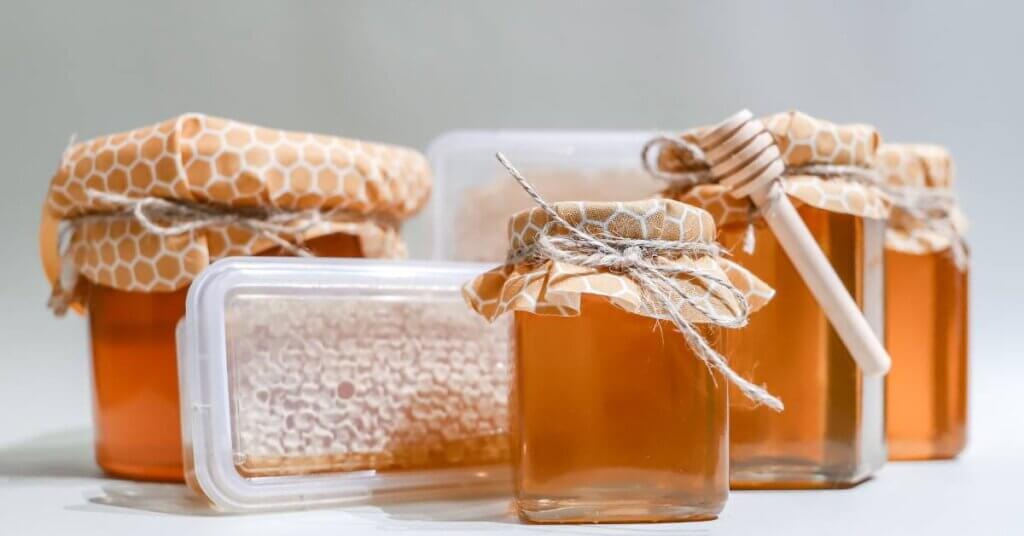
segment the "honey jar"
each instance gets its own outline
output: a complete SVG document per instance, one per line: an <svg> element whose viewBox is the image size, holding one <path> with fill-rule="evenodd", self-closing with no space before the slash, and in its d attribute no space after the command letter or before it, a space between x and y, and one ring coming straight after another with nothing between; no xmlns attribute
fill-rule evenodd
<svg viewBox="0 0 1024 536"><path fill-rule="evenodd" d="M724 343L731 367L755 383L763 384L786 403L786 411L778 413L753 405L740 396L730 398L730 466L732 487L761 489L849 487L863 481L884 464L886 456L883 376L863 374L803 277L757 208L746 199L732 196L728 184L715 182L700 150L687 150L707 128L698 128L654 144L659 149L651 165L656 175L671 182L664 196L708 209L720 227L718 238L736 261L751 270L777 291L777 297L754 317L746 329L728 332ZM850 296L854 299L875 337L881 337L884 326L883 245L889 199L868 179L873 172L880 135L868 125L838 125L794 111L763 118L784 164L780 193L796 206L801 219Z"/></svg>
<svg viewBox="0 0 1024 536"><path fill-rule="evenodd" d="M713 220L705 211L669 199L627 202L561 202L521 211L509 223L509 258L504 265L481 275L463 289L469 305L490 320L509 312L514 318L511 341L513 377L509 404L515 508L521 520L537 523L643 522L714 519L722 509L728 496L728 382L738 381L761 402L778 406L778 400L734 375L717 352L723 341L723 327L741 327L748 312L765 304L773 291L738 265L718 256Z"/></svg>
<svg viewBox="0 0 1024 536"><path fill-rule="evenodd" d="M43 210L41 241L44 267L54 286L50 305L59 315L69 308L88 314L93 364L96 459L110 475L137 479L180 481L183 477L174 327L183 314L189 283L213 260L234 255L316 255L346 257L398 257L405 253L398 236L398 223L421 207L429 193L430 177L424 157L412 150L339 138L269 129L198 114L187 114L147 127L69 146L52 181Z"/></svg>
<svg viewBox="0 0 1024 536"><path fill-rule="evenodd" d="M890 460L908 460L954 458L965 448L967 433L968 299L968 253L963 237L966 225L953 193L954 166L949 153L940 146L885 144L879 151L878 163L881 177L893 201L893 209L886 237L886 288L887 344L893 359L893 368L886 380L886 419Z"/></svg>

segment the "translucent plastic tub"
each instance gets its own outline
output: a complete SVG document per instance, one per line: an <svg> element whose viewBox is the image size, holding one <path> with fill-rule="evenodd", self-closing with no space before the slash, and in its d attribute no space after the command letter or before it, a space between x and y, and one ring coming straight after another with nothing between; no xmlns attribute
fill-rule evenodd
<svg viewBox="0 0 1024 536"><path fill-rule="evenodd" d="M434 140L426 152L436 179L431 211L433 252L432 259L445 260L497 262L504 260L506 249L505 222L516 212L531 207L533 203L496 160L495 153L501 151L522 172L548 202L584 200L591 201L623 201L649 198L664 188L664 184L650 177L643 168L641 157L643 145L656 134L652 131L606 131L466 130L445 133Z"/></svg>
<svg viewBox="0 0 1024 536"><path fill-rule="evenodd" d="M307 508L379 498L395 499L458 494L484 494L508 489L507 401L508 379L508 325L503 323L488 324L466 307L459 291L465 281L486 269L487 265L328 259L240 258L217 262L192 284L185 318L177 331L187 483L219 509L230 511Z"/></svg>

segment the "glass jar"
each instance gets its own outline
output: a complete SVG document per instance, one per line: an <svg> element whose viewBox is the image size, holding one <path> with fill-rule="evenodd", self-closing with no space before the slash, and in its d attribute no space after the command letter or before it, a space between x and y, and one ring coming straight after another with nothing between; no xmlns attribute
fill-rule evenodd
<svg viewBox="0 0 1024 536"><path fill-rule="evenodd" d="M714 519L723 508L728 494L728 393L706 365L690 351L682 335L669 327L659 329L659 320L622 311L604 297L583 295L579 316L545 316L518 310L515 315L513 344L515 356L514 383L511 406L516 510L524 521L549 523L638 522ZM701 332L710 341L720 341L718 328L706 327Z"/></svg>
<svg viewBox="0 0 1024 536"><path fill-rule="evenodd" d="M741 245L747 231L741 226L723 228L718 239L733 252L734 258L776 289L776 297L743 330L726 333L725 351L734 370L758 384L763 384L786 403L786 411L779 413L755 406L733 392L730 416L731 487L745 489L848 487L857 484L875 472L885 461L883 377L865 378L769 228L759 225L756 229L756 248L753 254L743 252ZM881 334L883 309L882 268L884 221L839 214L805 205L798 210L809 230L876 332Z"/></svg>
<svg viewBox="0 0 1024 536"><path fill-rule="evenodd" d="M966 225L953 193L954 168L952 159L947 150L939 146L887 144L879 149L879 170L895 203L886 238L887 345L894 364L886 382L886 418L890 460L919 460L953 458L965 448L967 437L968 315L969 258L962 234Z"/></svg>
<svg viewBox="0 0 1024 536"><path fill-rule="evenodd" d="M94 431L97 464L110 475L140 480L183 481L183 472L175 336L175 326L185 313L185 303L188 287L171 292L135 292L121 291L102 285L93 285L89 288L86 303L90 328L93 369ZM361 257L361 250L357 237L338 234L311 239L306 246L317 256ZM282 253L276 250L265 254L270 255Z"/></svg>
<svg viewBox="0 0 1024 536"><path fill-rule="evenodd" d="M508 224L510 262L477 277L463 289L470 306L490 321L509 313L514 315L512 336L513 376L509 407L516 510L521 520L537 523L601 523L703 520L716 518L728 496L728 391L724 383L727 369L712 366L713 353L682 334L685 326L714 349L721 347L720 327L740 325L739 317L764 305L773 291L739 265L714 255L715 226L707 212L672 200L656 199L631 202L564 202L520 212ZM564 244L570 228L606 245L585 258L606 257L594 266L545 256L551 244ZM618 262L606 256L621 243L646 245L644 250L626 248L622 255L639 257ZM642 275L629 266L660 266ZM750 309L743 307L739 296L745 297ZM675 310L686 321L667 313Z"/></svg>
<svg viewBox="0 0 1024 536"><path fill-rule="evenodd" d="M183 477L178 423L174 325L183 313L188 286L213 260L233 256L298 254L294 245L302 243L319 256L391 258L404 256L405 248L397 233L402 221L424 206L432 182L425 157L410 149L341 138L277 130L199 114L185 114L147 127L77 143L67 149L52 180L44 206L40 237L44 269L53 285L49 306L60 316L69 308L89 315L94 374L97 458L101 466L113 475L139 479L180 481Z"/></svg>
<svg viewBox="0 0 1024 536"><path fill-rule="evenodd" d="M887 347L893 358L893 367L887 378L886 387L887 406L886 417L890 460L942 459L955 457L965 448L967 437L968 313L968 271L959 268L948 253L910 254L890 249L886 251L887 327Z"/></svg>
<svg viewBox="0 0 1024 536"><path fill-rule="evenodd" d="M737 260L778 291L774 300L742 330L726 334L725 352L733 369L756 384L761 384L783 400L787 410L778 414L732 394L730 413L730 486L743 489L828 488L856 486L880 468L886 461L884 377L863 375L790 259L747 198L735 198L727 185L696 178L711 173L709 166L682 143L666 143L664 137L651 143L659 149L654 166L672 185L665 195L710 210L719 226L719 239ZM888 200L880 189L856 177L872 173L880 138L870 125L838 125L794 111L763 118L785 166L780 186L797 208L803 222L876 334L882 338L884 326L884 245ZM679 136L685 142L696 143L703 129L694 129Z"/></svg>

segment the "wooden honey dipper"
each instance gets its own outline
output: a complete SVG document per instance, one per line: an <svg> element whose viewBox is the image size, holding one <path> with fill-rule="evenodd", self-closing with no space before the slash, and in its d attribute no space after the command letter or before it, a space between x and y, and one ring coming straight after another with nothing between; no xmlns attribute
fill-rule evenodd
<svg viewBox="0 0 1024 536"><path fill-rule="evenodd" d="M786 168L773 135L749 110L742 110L700 136L697 143L703 151L716 181L731 188L730 195L737 198L749 197L758 209L847 348L865 375L884 375L891 366L890 357L783 190L779 180Z"/></svg>

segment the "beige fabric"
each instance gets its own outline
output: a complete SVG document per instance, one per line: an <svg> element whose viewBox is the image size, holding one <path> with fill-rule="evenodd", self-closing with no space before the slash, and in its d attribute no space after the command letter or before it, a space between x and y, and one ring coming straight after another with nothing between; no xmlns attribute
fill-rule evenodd
<svg viewBox="0 0 1024 536"><path fill-rule="evenodd" d="M881 189L862 181L841 177L823 177L798 173L801 166L820 165L855 166L870 169L874 167L880 136L873 127L861 124L839 125L795 111L789 111L762 119L776 140L787 168L786 178L782 181L785 192L795 201L830 211L875 219L885 219L889 213L889 201ZM712 183L683 188L674 188L665 192L664 196L701 207L710 212L719 226L749 223L753 210L748 199L736 199L728 194L729 187ZM667 144L658 155L657 166L661 171L675 173L707 170L706 164L696 163L684 151L677 151ZM681 134L684 139L696 144L698 135L708 127L702 127Z"/></svg>
<svg viewBox="0 0 1024 536"><path fill-rule="evenodd" d="M199 114L187 114L150 126L69 146L52 181L44 207L44 220L64 220L70 224L69 256L76 272L91 282L127 291L168 292L184 287L210 263L225 256L256 254L276 246L268 237L238 224L212 225L170 236L151 232L109 199L116 197L129 199L158 198L191 205L243 210L252 209L295 215L296 233L280 237L292 243L334 233L347 233L359 237L366 257L394 257L404 255L404 247L397 234L398 223L425 205L432 184L426 158L411 149L334 137L269 129ZM57 252L44 251L44 257Z"/></svg>
<svg viewBox="0 0 1024 536"><path fill-rule="evenodd" d="M512 310L549 315L570 316L580 313L580 295L589 294L607 297L612 303L629 312L646 316L662 318L649 304L635 281L608 269L588 268L549 260L539 263L510 263L483 274L465 286L462 292L471 307L486 318L493 319ZM573 225L593 235L628 239L694 242L714 244L716 229L710 215L704 210L671 200L654 199L634 202L565 202L552 204L557 213ZM747 298L752 311L768 302L774 293L772 289L740 266L728 260L707 255L698 256L677 254L658 257L657 262L698 268L734 284ZM534 243L550 220L550 216L540 207L519 212L509 222L510 254L514 255ZM709 309L724 315L738 315L739 307L732 295L717 285L707 284L681 277L679 282L691 298L701 300ZM694 322L706 321L699 312L679 305L685 318ZM563 236L568 233L559 226L553 226L545 231L550 236Z"/></svg>
<svg viewBox="0 0 1024 536"><path fill-rule="evenodd" d="M893 192L911 200L921 195L938 194L942 201L929 208L910 209L894 202L886 237L886 247L892 250L913 254L926 254L947 250L957 241L962 241L967 228L967 221L958 206L952 191L955 172L953 161L947 150L941 146L917 144L885 144L879 149L877 166L882 180Z"/></svg>

